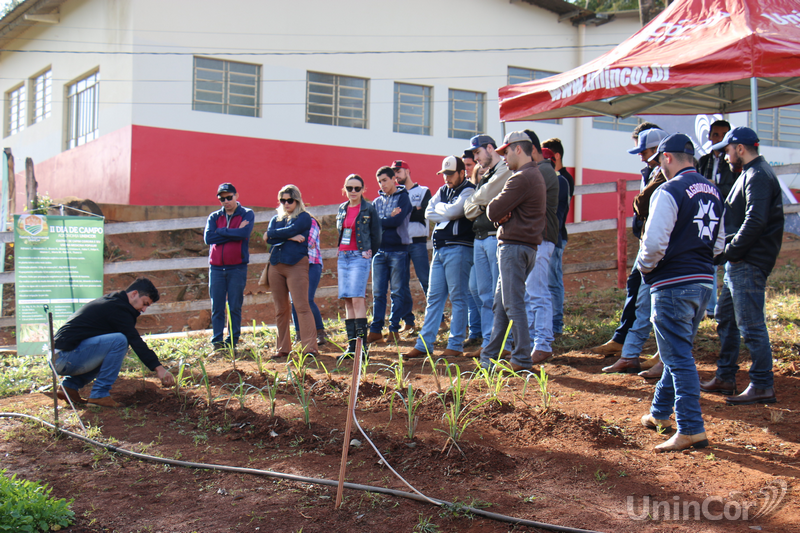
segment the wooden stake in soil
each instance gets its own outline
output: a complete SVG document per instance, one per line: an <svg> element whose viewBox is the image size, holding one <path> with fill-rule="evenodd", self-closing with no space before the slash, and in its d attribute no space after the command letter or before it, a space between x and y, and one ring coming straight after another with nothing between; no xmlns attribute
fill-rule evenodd
<svg viewBox="0 0 800 533"><path fill-rule="evenodd" d="M355 404L357 387L361 365L362 347L362 337L356 338L356 346L354 358L353 369L345 430L337 493L335 504L335 509L339 508L342 501L343 487L346 471L350 441L350 437L352 426L352 422L353 412Z"/></svg>

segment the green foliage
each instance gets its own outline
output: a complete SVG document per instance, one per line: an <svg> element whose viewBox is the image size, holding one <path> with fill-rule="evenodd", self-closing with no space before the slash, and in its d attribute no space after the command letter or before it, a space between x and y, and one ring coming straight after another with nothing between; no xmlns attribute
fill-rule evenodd
<svg viewBox="0 0 800 533"><path fill-rule="evenodd" d="M633 10L639 10L639 0L567 0L571 3L591 11L598 12L611 12ZM655 0L653 5L662 9L666 6L664 0Z"/></svg>
<svg viewBox="0 0 800 533"><path fill-rule="evenodd" d="M74 522L75 514L70 508L74 500L56 499L50 497L51 489L37 482L16 479L16 474L7 477L5 469L0 472L0 531L17 532L31 532L57 530L67 526Z"/></svg>
<svg viewBox="0 0 800 533"><path fill-rule="evenodd" d="M0 398L31 392L52 381L52 374L43 357L35 356L18 356L14 354L0 354Z"/></svg>

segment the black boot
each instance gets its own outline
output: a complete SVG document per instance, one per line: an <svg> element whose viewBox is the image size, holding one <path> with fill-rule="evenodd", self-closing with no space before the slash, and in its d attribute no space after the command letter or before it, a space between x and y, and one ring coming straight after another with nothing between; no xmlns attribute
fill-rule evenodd
<svg viewBox="0 0 800 533"><path fill-rule="evenodd" d="M348 346L347 351L342 355L349 356L353 356L355 352L356 342L356 319L346 319L345 322L346 333L348 342Z"/></svg>
<svg viewBox="0 0 800 533"><path fill-rule="evenodd" d="M368 331L368 322L366 318L355 318L356 327L356 337L361 338L362 342L362 352L364 357L368 356L367 355L367 349L366 338ZM355 353L355 344L354 346L353 353Z"/></svg>

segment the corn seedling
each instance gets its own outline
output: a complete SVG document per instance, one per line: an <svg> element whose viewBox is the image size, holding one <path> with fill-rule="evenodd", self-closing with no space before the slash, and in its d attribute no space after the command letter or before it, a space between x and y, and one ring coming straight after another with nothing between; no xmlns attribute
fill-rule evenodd
<svg viewBox="0 0 800 533"><path fill-rule="evenodd" d="M425 395L414 389L412 384L409 383L406 398L399 391L395 391L393 395L398 396L404 404L407 414L407 437L410 441L414 439L415 433L419 418L418 414L418 410L424 401Z"/></svg>
<svg viewBox="0 0 800 533"><path fill-rule="evenodd" d="M311 396L311 391L305 388L305 380L307 373L306 361L309 355L295 352L292 352L294 356L289 358L288 365L288 379L293 387L304 414L304 423L310 427L310 405L313 400Z"/></svg>
<svg viewBox="0 0 800 533"><path fill-rule="evenodd" d="M458 444L465 430L481 416L475 411L490 401L489 399L467 401L466 397L470 382L463 383L463 377L457 364L448 365L447 369L451 384L446 394L439 393L438 395L444 407L444 413L443 417L447 425L446 430L434 429L448 435L442 451L450 444L448 455L454 445L464 455ZM451 398L449 405L447 399L448 394Z"/></svg>
<svg viewBox="0 0 800 533"><path fill-rule="evenodd" d="M260 389L257 389L259 394L264 401L268 401L270 406L270 411L271 417L275 417L275 412L277 392L280 384L280 381L278 372L267 373L265 377L266 385ZM270 374L272 377L272 382L270 382Z"/></svg>
<svg viewBox="0 0 800 533"><path fill-rule="evenodd" d="M189 364L185 362L185 356L180 359L176 380L176 396L183 401L183 408L185 409L188 396L186 395L181 395L181 390L192 382L192 377L191 375L184 377L185 371Z"/></svg>
<svg viewBox="0 0 800 533"><path fill-rule="evenodd" d="M232 322L229 305L226 301L226 317L229 341L225 346L226 348L226 355L229 356L232 361L233 367L233 371L237 371L236 366L236 352L234 343Z"/></svg>
<svg viewBox="0 0 800 533"><path fill-rule="evenodd" d="M548 411L552 398L552 394L548 390L549 376L545 372L543 367L540 367L540 372L538 375L534 373L532 374L534 378L537 382L542 399L542 404L543 410Z"/></svg>
<svg viewBox="0 0 800 533"><path fill-rule="evenodd" d="M201 358L199 362L202 374L202 381L204 386L206 390L208 403L209 407L213 402L214 398L207 371L205 365L204 360Z"/></svg>
<svg viewBox="0 0 800 533"><path fill-rule="evenodd" d="M507 386L509 379L505 368L496 365L490 368L481 367L478 363L474 376L482 380L486 387L490 401L496 401L499 405L503 404L499 397L500 392Z"/></svg>
<svg viewBox="0 0 800 533"><path fill-rule="evenodd" d="M228 404L234 398L238 400L241 409L245 409L246 400L246 396L248 392L252 389L258 389L255 387L245 382L242 375L237 373L239 379L239 383L234 386L231 390L231 396L226 403L225 408L227 409Z"/></svg>
<svg viewBox="0 0 800 533"><path fill-rule="evenodd" d="M427 344L424 339L420 336L426 351L426 358L423 362L422 369L424 369L426 363L430 365L432 374L439 394L443 393L438 373L436 361L433 358L432 352L428 348Z"/></svg>

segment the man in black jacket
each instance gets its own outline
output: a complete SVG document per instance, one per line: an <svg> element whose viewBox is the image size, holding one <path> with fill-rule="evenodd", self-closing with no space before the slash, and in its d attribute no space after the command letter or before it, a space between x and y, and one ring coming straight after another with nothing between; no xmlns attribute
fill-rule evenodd
<svg viewBox="0 0 800 533"><path fill-rule="evenodd" d="M699 173L717 186L724 202L730 192L736 180L741 173L741 166L732 167L726 160L724 150L712 150L700 158L697 169ZM717 120L710 125L708 139L714 144L720 143L731 128L730 124L723 120ZM714 289L707 310L707 316L714 318L717 301L717 274L715 266L714 283Z"/></svg>
<svg viewBox="0 0 800 533"><path fill-rule="evenodd" d="M55 335L55 368L58 374L66 376L62 383L62 391L57 392L59 398L66 400L67 394L73 403L87 403L80 395L79 390L96 378L88 403L106 407L117 407L121 405L110 397L109 391L117 378L124 358L130 345L144 365L156 372L164 387L174 386L174 378L161 364L156 355L141 338L135 327L138 316L159 299L158 291L149 279L139 278L124 291L111 293L88 303L71 316Z"/></svg>
<svg viewBox="0 0 800 533"><path fill-rule="evenodd" d="M776 398L773 385L772 355L764 313L766 280L774 266L781 247L784 223L781 187L774 172L758 151L759 140L754 131L746 127L737 127L727 133L722 142L711 146L715 150L724 150L731 166L743 165L743 173L736 182L726 200L724 217L726 240L724 252L715 258L715 263L725 264L725 277L717 308L718 333L721 344L716 376L700 385L704 392L736 394L736 378L741 335L750 353L752 363L749 371L751 382L743 393L725 399L729 405L746 405L756 403L776 403Z"/></svg>

